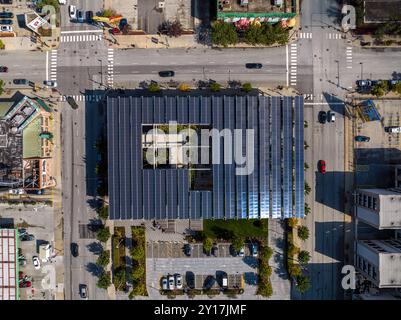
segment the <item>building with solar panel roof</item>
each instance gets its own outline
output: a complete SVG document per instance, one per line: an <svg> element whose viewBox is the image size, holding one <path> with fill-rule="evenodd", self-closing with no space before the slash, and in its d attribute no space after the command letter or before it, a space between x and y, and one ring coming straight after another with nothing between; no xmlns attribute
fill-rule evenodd
<svg viewBox="0 0 401 320"><path fill-rule="evenodd" d="M255 94L226 95L222 92L217 94L165 94L153 96L114 92L107 97L107 130L109 217L114 220L139 219L143 220L164 219L231 219L304 217L304 102L302 97L268 97ZM252 158L251 165L237 160L238 148L240 155ZM216 142L212 135L205 139L203 133L213 131L221 133ZM241 173L238 169L247 165L252 169ZM193 137L198 137L197 144L188 144ZM230 145L238 146L230 149Z"/></svg>

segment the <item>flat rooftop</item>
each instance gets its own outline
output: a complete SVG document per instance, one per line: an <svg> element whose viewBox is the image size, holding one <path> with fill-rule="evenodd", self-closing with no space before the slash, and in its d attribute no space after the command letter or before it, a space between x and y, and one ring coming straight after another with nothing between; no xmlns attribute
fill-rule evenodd
<svg viewBox="0 0 401 320"><path fill-rule="evenodd" d="M220 12L240 12L257 13L280 12L284 12L284 6L285 0L277 1L282 3L282 6L273 5L274 1L270 0L249 0L247 4L240 4L247 1L235 0L216 0L219 13Z"/></svg>
<svg viewBox="0 0 401 320"><path fill-rule="evenodd" d="M399 15L401 8L401 0L364 0L365 8L365 22L382 22L390 20L398 16L399 19Z"/></svg>
<svg viewBox="0 0 401 320"><path fill-rule="evenodd" d="M227 219L304 217L304 136L303 97L269 97L253 95L212 95L142 96L125 94L107 96L108 177L109 213L111 219ZM183 163L183 156L170 155L187 146L177 147L179 140L174 132L178 129L202 134L203 130L215 129L219 133L225 132L229 137L222 139L207 139L188 152L198 160L204 152L211 152L206 161ZM167 145L164 151L160 147L160 132L171 136L174 149ZM246 156L246 163L232 161L235 155L233 148L238 148L242 156ZM164 161L149 163L149 156L165 154ZM149 148L148 141L157 141L157 147ZM154 139L144 139L144 134L154 134ZM241 174L236 170L247 167L249 171ZM237 138L234 129L238 132Z"/></svg>
<svg viewBox="0 0 401 320"><path fill-rule="evenodd" d="M17 244L17 231L14 229L0 229L0 300L19 300L18 269Z"/></svg>

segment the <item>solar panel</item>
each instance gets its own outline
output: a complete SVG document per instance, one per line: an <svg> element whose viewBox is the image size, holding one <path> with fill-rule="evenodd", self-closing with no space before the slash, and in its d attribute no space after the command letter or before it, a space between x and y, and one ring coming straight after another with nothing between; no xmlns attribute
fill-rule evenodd
<svg viewBox="0 0 401 320"><path fill-rule="evenodd" d="M297 96L295 99L295 214L297 218L304 218L304 184L305 186L304 177L304 111L303 113L304 102L303 97Z"/></svg>
<svg viewBox="0 0 401 320"><path fill-rule="evenodd" d="M271 107L272 115L272 184L272 218L281 218L281 116L280 97L272 97L272 109Z"/></svg>
<svg viewBox="0 0 401 320"><path fill-rule="evenodd" d="M201 196L202 206L201 204L202 212L202 218L205 219L211 219L212 217L212 209L213 211L212 203L213 205L212 198L212 192L208 191L203 191L201 192L202 198Z"/></svg>
<svg viewBox="0 0 401 320"><path fill-rule="evenodd" d="M259 109L258 113L259 119L259 142L260 146L259 151L259 159L257 160L259 163L259 179L260 201L260 218L269 218L270 214L270 192L269 188L270 172L269 164L270 151L269 153L270 140L269 99L263 96L259 96Z"/></svg>
<svg viewBox="0 0 401 320"><path fill-rule="evenodd" d="M225 194L224 198L225 204L225 216L227 219L231 219L235 218L235 169L233 165L224 165L224 184ZM235 105L234 97L230 97L224 96L224 128L229 129L233 132L235 125L234 123ZM233 158L233 151L231 148L230 153ZM225 150L223 154L227 155L227 150Z"/></svg>
<svg viewBox="0 0 401 320"><path fill-rule="evenodd" d="M258 167L254 166L252 174L247 175L248 181L248 218L258 218L259 208L258 201L259 203L258 184ZM258 127L257 124L258 120L257 109L257 97L253 96L247 96L247 119L248 123L247 125L247 129L254 130L254 138L256 142L258 139L257 131ZM242 142L243 146L243 157L248 153L254 153L251 155L254 159L258 154L257 143L254 143L253 150L252 150L249 145L247 149L247 133L246 130L243 134L243 138Z"/></svg>
<svg viewBox="0 0 401 320"><path fill-rule="evenodd" d="M224 143L220 143L220 164L212 164L213 172L213 203L214 219L222 219L224 216L224 174L223 163L224 147ZM223 112L222 99L217 97L212 97L213 128L215 128L219 130L223 129Z"/></svg>
<svg viewBox="0 0 401 320"><path fill-rule="evenodd" d="M292 165L292 158L293 146L292 139L293 135L292 118L292 99L289 97L284 97L282 110L283 112L283 172L283 208L284 218L292 217L292 176L293 172Z"/></svg>

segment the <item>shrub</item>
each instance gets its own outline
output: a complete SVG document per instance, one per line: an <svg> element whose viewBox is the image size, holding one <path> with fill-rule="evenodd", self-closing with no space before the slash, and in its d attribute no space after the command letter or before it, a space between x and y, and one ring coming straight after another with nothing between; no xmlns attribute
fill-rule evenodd
<svg viewBox="0 0 401 320"><path fill-rule="evenodd" d="M140 260L144 258L145 254L145 251L143 245L135 245L130 251L131 257L136 260Z"/></svg>
<svg viewBox="0 0 401 320"><path fill-rule="evenodd" d="M108 219L109 215L108 214L108 206L106 205L107 206L103 206L97 210L98 216L102 219L104 220Z"/></svg>
<svg viewBox="0 0 401 320"><path fill-rule="evenodd" d="M211 38L214 45L221 45L225 47L229 45L235 45L238 41L238 37L237 32L234 25L231 23L227 23L220 21L215 21L212 25L212 34Z"/></svg>
<svg viewBox="0 0 401 320"><path fill-rule="evenodd" d="M303 250L299 252L298 256L298 260L301 264L305 264L309 262L310 258L310 253L307 251L305 250Z"/></svg>
<svg viewBox="0 0 401 320"><path fill-rule="evenodd" d="M153 82L149 84L148 89L151 92L160 92L161 90L160 86L156 83Z"/></svg>
<svg viewBox="0 0 401 320"><path fill-rule="evenodd" d="M259 286L258 290L258 294L265 297L271 297L273 293L272 285L270 281L266 282L268 283L264 283Z"/></svg>
<svg viewBox="0 0 401 320"><path fill-rule="evenodd" d="M190 86L187 84L183 84L185 83L181 84L180 84L178 88L180 91L186 92L190 91Z"/></svg>
<svg viewBox="0 0 401 320"><path fill-rule="evenodd" d="M249 92L253 89L251 84L249 83L244 83L242 86L242 90L246 92Z"/></svg>
<svg viewBox="0 0 401 320"><path fill-rule="evenodd" d="M96 263L98 266L105 267L109 264L110 260L110 251L108 250L104 250L106 251L102 251L102 252L97 259Z"/></svg>
<svg viewBox="0 0 401 320"><path fill-rule="evenodd" d="M111 235L109 229L109 227L104 227L104 226L97 232L96 236L97 240L101 241L102 242L107 242Z"/></svg>
<svg viewBox="0 0 401 320"><path fill-rule="evenodd" d="M298 222L297 218L293 217L291 218L289 218L288 221L288 226L292 228L295 228L297 226Z"/></svg>
<svg viewBox="0 0 401 320"><path fill-rule="evenodd" d="M103 272L100 276L97 283L97 287L104 289L107 289L110 285L111 283L110 272Z"/></svg>
<svg viewBox="0 0 401 320"><path fill-rule="evenodd" d="M0 38L0 50L4 50L5 48L5 44L4 43Z"/></svg>
<svg viewBox="0 0 401 320"><path fill-rule="evenodd" d="M213 242L211 238L208 237L203 240L203 245L205 252L210 252L213 246Z"/></svg>
<svg viewBox="0 0 401 320"><path fill-rule="evenodd" d="M221 85L218 83L215 82L210 85L210 89L214 92L217 92L221 90Z"/></svg>
<svg viewBox="0 0 401 320"><path fill-rule="evenodd" d="M181 23L177 20L173 22L170 21L166 21L161 24L158 29L160 33L165 34L170 37L178 37L182 35L183 31L183 29Z"/></svg>
<svg viewBox="0 0 401 320"><path fill-rule="evenodd" d="M307 291L310 287L310 282L309 278L306 277L302 275L298 275L300 276L297 276L297 282L296 286L299 291L299 292L303 293Z"/></svg>
<svg viewBox="0 0 401 320"><path fill-rule="evenodd" d="M297 233L299 238L303 240L305 240L309 238L309 229L305 226L300 226L299 228L298 226Z"/></svg>
<svg viewBox="0 0 401 320"><path fill-rule="evenodd" d="M270 259L273 254L273 251L271 247L267 246L263 246L260 251L260 258L267 261Z"/></svg>

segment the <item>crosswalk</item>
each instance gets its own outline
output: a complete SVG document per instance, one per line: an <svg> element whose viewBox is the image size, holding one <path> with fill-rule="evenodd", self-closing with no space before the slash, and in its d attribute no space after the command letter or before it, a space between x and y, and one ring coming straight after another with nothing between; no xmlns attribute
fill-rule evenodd
<svg viewBox="0 0 401 320"><path fill-rule="evenodd" d="M290 80L289 82L291 86L295 86L297 82L297 59L298 55L297 48L297 44L293 43L290 46Z"/></svg>
<svg viewBox="0 0 401 320"><path fill-rule="evenodd" d="M352 69L352 46L349 45L349 42L348 45L346 48L346 68L348 69Z"/></svg>
<svg viewBox="0 0 401 320"><path fill-rule="evenodd" d="M299 38L302 39L312 39L312 33L310 32L302 32L300 33L299 34Z"/></svg>
<svg viewBox="0 0 401 320"><path fill-rule="evenodd" d="M103 39L103 35L101 34L84 34L80 35L62 35L60 38L60 42L85 42L96 41L100 41Z"/></svg>
<svg viewBox="0 0 401 320"><path fill-rule="evenodd" d="M59 101L63 102L66 101L67 97L70 96L76 101L78 102L82 101L87 102L85 101L93 102L97 102L101 100L103 96L101 95L64 95L59 98Z"/></svg>
<svg viewBox="0 0 401 320"><path fill-rule="evenodd" d="M57 81L57 50L51 50L50 55L50 75L49 79L53 81Z"/></svg>
<svg viewBox="0 0 401 320"><path fill-rule="evenodd" d="M113 87L114 81L114 50L113 48L109 48L108 51L107 66L108 64L107 78L107 82L109 87Z"/></svg>
<svg viewBox="0 0 401 320"><path fill-rule="evenodd" d="M327 33L326 35L326 39L333 40L337 40L342 39L342 34L340 33Z"/></svg>

